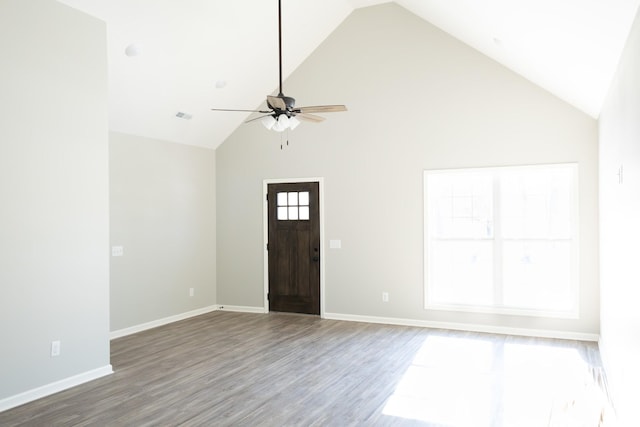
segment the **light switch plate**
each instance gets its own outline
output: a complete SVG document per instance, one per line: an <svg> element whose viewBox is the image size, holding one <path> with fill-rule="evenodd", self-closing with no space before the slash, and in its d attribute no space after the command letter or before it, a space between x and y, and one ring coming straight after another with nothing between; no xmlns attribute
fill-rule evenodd
<svg viewBox="0 0 640 427"><path fill-rule="evenodd" d="M329 244L330 249L341 249L341 240L331 240L330 239Z"/></svg>
<svg viewBox="0 0 640 427"><path fill-rule="evenodd" d="M60 355L61 347L61 342L56 340L51 342L51 357L56 357Z"/></svg>
<svg viewBox="0 0 640 427"><path fill-rule="evenodd" d="M116 257L117 256L123 256L123 246L112 246L111 250L112 256Z"/></svg>

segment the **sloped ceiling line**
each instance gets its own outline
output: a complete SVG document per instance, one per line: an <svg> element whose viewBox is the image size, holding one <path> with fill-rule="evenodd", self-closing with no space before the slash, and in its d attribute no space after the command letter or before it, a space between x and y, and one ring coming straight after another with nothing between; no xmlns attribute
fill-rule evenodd
<svg viewBox="0 0 640 427"><path fill-rule="evenodd" d="M155 0L58 0L107 22L110 88L109 99L110 128L115 131L186 144L216 148L248 117L240 113L212 113L209 108L255 108L277 87L277 2L261 0L234 2L215 0L183 0L179 2L159 2ZM431 0L395 0L396 3L540 86L593 117L598 116L639 5L640 0ZM283 69L285 78L354 10L387 2L378 0L283 0ZM139 56L127 56L124 51L132 43L140 44ZM192 120L182 120L174 116L179 111L191 114ZM320 102L305 99L304 103L310 105ZM225 81L224 87L215 87L218 81Z"/></svg>

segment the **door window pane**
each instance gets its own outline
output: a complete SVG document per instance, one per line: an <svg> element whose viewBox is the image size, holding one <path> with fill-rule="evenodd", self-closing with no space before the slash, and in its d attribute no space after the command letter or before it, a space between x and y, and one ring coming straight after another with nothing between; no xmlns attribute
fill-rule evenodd
<svg viewBox="0 0 640 427"><path fill-rule="evenodd" d="M299 219L302 220L309 220L309 207L307 206L300 206L299 209Z"/></svg>
<svg viewBox="0 0 640 427"><path fill-rule="evenodd" d="M310 211L309 204L309 191L303 192L281 192L277 193L277 220L309 220Z"/></svg>
<svg viewBox="0 0 640 427"><path fill-rule="evenodd" d="M288 209L286 206L282 206L277 208L277 219L280 220L286 220L288 219L288 215L287 214Z"/></svg>
<svg viewBox="0 0 640 427"><path fill-rule="evenodd" d="M296 206L290 206L288 209L288 219L291 220L298 220L298 207Z"/></svg>

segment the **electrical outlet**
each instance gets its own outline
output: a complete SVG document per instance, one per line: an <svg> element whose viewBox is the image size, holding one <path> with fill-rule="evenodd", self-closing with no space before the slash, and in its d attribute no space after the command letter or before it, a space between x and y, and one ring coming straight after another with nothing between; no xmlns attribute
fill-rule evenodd
<svg viewBox="0 0 640 427"><path fill-rule="evenodd" d="M61 342L56 340L51 342L51 357L56 357L60 355L61 349Z"/></svg>
<svg viewBox="0 0 640 427"><path fill-rule="evenodd" d="M194 288L189 288L189 296L192 297L194 296Z"/></svg>
<svg viewBox="0 0 640 427"><path fill-rule="evenodd" d="M389 293L387 292L383 292L382 295L382 301L386 303L389 302Z"/></svg>

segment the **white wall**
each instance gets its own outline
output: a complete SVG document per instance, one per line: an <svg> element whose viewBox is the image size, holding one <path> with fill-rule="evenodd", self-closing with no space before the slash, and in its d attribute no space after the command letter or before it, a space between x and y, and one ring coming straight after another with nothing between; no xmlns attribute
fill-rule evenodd
<svg viewBox="0 0 640 427"><path fill-rule="evenodd" d="M600 347L615 405L622 426L640 425L640 410L638 406L638 385L640 381L640 312L637 305L640 300L640 274L638 270L638 254L637 243L640 239L640 18L640 12L636 19L600 117L600 148L601 290L601 338ZM623 181L619 182L618 171L623 167Z"/></svg>
<svg viewBox="0 0 640 427"><path fill-rule="evenodd" d="M111 331L117 331L214 305L216 301L215 208L215 150L178 144L118 133L110 133L110 194L111 246L124 246L124 257L111 257ZM194 288L194 296L189 296L189 288Z"/></svg>
<svg viewBox="0 0 640 427"><path fill-rule="evenodd" d="M104 23L51 0L1 0L0 5L0 358L0 409L21 402L12 397L52 383L92 372L110 372L109 359L108 159L106 33ZM50 358L50 342L61 340L61 356Z"/></svg>
<svg viewBox="0 0 640 427"><path fill-rule="evenodd" d="M289 135L290 145L280 151L280 134L267 131L257 122L242 126L217 149L218 304L261 307L263 303L263 280L262 179L269 178L325 177L326 239L342 239L342 250L326 250L326 313L479 325L592 334L599 333L597 177L597 122L591 118L453 38L395 4L391 3L357 10L284 82L285 94L296 97L298 105L347 104L349 112L326 114L327 121L321 124L303 123ZM422 173L426 169L550 163L578 162L580 178L580 320L568 320L432 311L423 309L423 204ZM390 292L390 302L385 304L380 300L382 291Z"/></svg>

